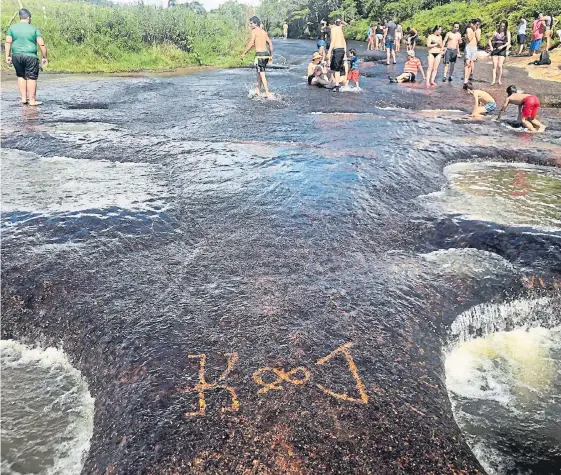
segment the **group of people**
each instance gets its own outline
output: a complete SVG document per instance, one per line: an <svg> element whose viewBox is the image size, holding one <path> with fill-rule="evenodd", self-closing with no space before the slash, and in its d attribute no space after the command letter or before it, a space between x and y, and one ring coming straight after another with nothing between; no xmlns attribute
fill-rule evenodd
<svg viewBox="0 0 561 475"><path fill-rule="evenodd" d="M545 40L545 51L549 50L551 46L551 40L553 36L554 29L560 20L552 15L554 14L543 15L541 12L532 23L531 32L531 42L529 46L530 54L536 56L540 54L544 40ZM517 41L519 45L518 55L522 54L526 42L528 21L522 16L517 27ZM561 40L561 28L557 32L560 42Z"/></svg>

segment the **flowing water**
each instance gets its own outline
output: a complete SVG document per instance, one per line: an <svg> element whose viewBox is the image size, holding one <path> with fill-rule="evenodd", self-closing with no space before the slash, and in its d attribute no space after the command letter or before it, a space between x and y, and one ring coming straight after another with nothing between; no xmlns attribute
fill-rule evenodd
<svg viewBox="0 0 561 475"><path fill-rule="evenodd" d="M255 74L251 69L199 71L185 75L55 77L41 78L41 108L20 107L13 84L2 89L2 339L2 370L11 376L2 382L2 466L21 473L169 474L174 473L445 473L456 470L508 473L556 473L559 468L559 345L561 265L561 128L558 109L542 109L548 133L534 136L513 126L514 110L504 123L466 119L471 102L454 83L427 90L417 85L388 85L384 65L363 64L362 91L334 93L307 86L302 78L313 43L288 40L276 46L289 68L269 72L274 101L249 97ZM16 401L43 415L30 425ZM556 83L538 83L550 95L561 94ZM527 81L521 72L506 68L508 80ZM536 358L522 358L517 348L527 348Z"/></svg>

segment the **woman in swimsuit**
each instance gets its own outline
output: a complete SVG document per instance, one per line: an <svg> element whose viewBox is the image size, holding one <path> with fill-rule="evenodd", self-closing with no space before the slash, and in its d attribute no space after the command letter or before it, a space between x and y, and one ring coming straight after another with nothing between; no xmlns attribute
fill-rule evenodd
<svg viewBox="0 0 561 475"><path fill-rule="evenodd" d="M546 23L546 29L544 35L544 37L546 41L546 50L549 50L552 36L553 32L553 29L558 22L559 20L556 18L551 14L550 14L544 18Z"/></svg>
<svg viewBox="0 0 561 475"><path fill-rule="evenodd" d="M427 86L436 86L435 80L442 55L444 50L443 45L443 40L441 34L441 27L437 25L434 27L433 32L427 39L427 46L429 50L428 55Z"/></svg>
<svg viewBox="0 0 561 475"><path fill-rule="evenodd" d="M384 33L384 29L382 25L378 24L375 31L376 45L376 50L380 51L382 50L384 45L381 43L383 43Z"/></svg>
<svg viewBox="0 0 561 475"><path fill-rule="evenodd" d="M497 81L500 86L502 84L501 80L503 71L503 65L506 58L508 48L511 46L511 35L508 29L508 21L501 21L497 30L489 39L489 46L493 52L491 54L493 62L492 81L491 85L492 87Z"/></svg>

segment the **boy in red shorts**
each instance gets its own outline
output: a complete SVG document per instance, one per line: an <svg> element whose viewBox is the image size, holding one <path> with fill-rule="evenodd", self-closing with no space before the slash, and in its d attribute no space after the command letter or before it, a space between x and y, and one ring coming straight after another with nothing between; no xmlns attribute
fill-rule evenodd
<svg viewBox="0 0 561 475"><path fill-rule="evenodd" d="M357 89L360 89L359 82L359 75L360 77L359 68L359 62L356 50L353 48L348 51L348 65L349 69L347 75L346 83L347 85L351 82L355 83Z"/></svg>
<svg viewBox="0 0 561 475"><path fill-rule="evenodd" d="M507 88L507 94L508 96L498 115L499 120L509 104L514 104L519 106L519 120L530 132L535 132L537 127L537 132L544 132L546 128L537 118L540 102L538 96L522 93L518 93L516 86L512 85Z"/></svg>

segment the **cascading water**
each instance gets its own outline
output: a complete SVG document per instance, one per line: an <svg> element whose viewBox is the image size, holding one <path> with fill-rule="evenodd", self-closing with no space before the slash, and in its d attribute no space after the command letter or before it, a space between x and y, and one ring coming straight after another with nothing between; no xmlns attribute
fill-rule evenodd
<svg viewBox="0 0 561 475"><path fill-rule="evenodd" d="M276 100L248 99L247 90L255 88L255 72L246 68L139 77L41 76L41 108L21 107L14 82L2 88L2 338L64 348L95 396L95 424L83 474L264 473L377 474L482 473L454 419L444 382L441 348L454 317L474 305L532 293L530 282L549 284L561 261L557 218L559 170L549 166L561 155L556 110L544 108L539 115L550 126L546 134L530 136L500 123L466 118L474 99L458 92L458 81L433 88L391 84L385 79L401 67L362 63L361 91L335 93L308 86L303 76L316 42L275 40L275 53L286 57L289 68L269 71L269 84ZM32 374L39 388L27 391L30 406L53 407L51 418L63 418L67 427L85 427L67 417L91 418L91 404L76 373L18 364L18 375ZM50 433L25 433L29 454L41 447L47 459L37 471L53 470L54 457L69 460ZM53 396L76 410L60 411L40 386L53 377L72 398ZM479 334L515 329L519 324L497 325L497 313ZM6 457L14 472L25 454L17 451ZM458 161L479 163L461 169L444 167ZM510 77L523 82L525 73L509 70ZM82 449L70 466L79 471ZM13 395L2 389L3 408ZM84 431L75 446L86 448ZM539 83L540 90L556 87Z"/></svg>
<svg viewBox="0 0 561 475"><path fill-rule="evenodd" d="M89 447L93 429L94 401L82 376L70 363L62 351L54 348L43 349L30 347L11 340L1 340L0 345L0 364L2 379L1 472L6 475L25 475L29 474L46 475L72 475L80 473Z"/></svg>
<svg viewBox="0 0 561 475"><path fill-rule="evenodd" d="M456 421L464 433L474 453L490 475L536 475L557 473L561 464L561 345L561 307L559 299L542 298L535 300L519 300L503 304L488 304L475 307L460 315L452 326L451 344L445 351L446 382Z"/></svg>

